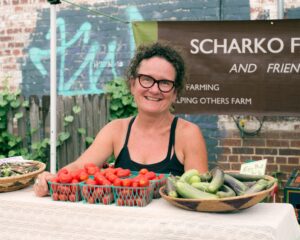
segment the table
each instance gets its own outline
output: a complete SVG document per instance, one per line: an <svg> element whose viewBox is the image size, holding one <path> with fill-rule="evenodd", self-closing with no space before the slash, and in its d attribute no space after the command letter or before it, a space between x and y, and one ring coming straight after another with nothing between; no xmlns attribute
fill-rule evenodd
<svg viewBox="0 0 300 240"><path fill-rule="evenodd" d="M7 240L11 239L50 240L67 240L71 239L82 240L104 239L111 240L117 239L144 240L162 239L167 240L194 240L198 239L223 240L300 240L300 229L295 216L294 210L291 204L281 203L260 203L248 209L232 213L206 213L189 211L175 207L163 199L154 199L147 207L123 207L112 205L97 205L81 203L52 201L50 197L38 198L34 194L31 186L22 190L6 193L0 193L0 238Z"/></svg>

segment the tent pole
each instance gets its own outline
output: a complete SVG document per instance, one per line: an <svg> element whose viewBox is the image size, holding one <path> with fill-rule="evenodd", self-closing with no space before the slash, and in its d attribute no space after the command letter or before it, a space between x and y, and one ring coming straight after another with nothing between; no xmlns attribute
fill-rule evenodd
<svg viewBox="0 0 300 240"><path fill-rule="evenodd" d="M50 19L51 23L50 24L50 53L51 51L50 60L50 172L54 174L56 173L56 137L57 133L56 126L56 99L57 95L56 72L56 5L51 3L50 8L51 14Z"/></svg>

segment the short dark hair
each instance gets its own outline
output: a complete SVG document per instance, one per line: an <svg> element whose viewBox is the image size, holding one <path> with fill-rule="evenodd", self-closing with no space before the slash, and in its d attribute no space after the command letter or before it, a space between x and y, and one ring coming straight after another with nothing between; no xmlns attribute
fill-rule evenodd
<svg viewBox="0 0 300 240"><path fill-rule="evenodd" d="M135 54L130 63L126 73L127 83L129 84L131 78L137 76L137 71L139 67L141 62L145 59L149 59L156 56L162 58L166 60L174 67L176 72L175 85L175 90L179 93L182 91L186 77L186 68L184 59L180 50L175 47L170 45L170 43L162 42L155 42L155 43L144 45L140 45L136 50Z"/></svg>

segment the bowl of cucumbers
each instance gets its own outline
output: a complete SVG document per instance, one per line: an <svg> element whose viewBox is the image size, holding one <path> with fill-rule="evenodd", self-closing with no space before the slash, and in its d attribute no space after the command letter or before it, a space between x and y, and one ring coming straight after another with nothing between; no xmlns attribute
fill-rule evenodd
<svg viewBox="0 0 300 240"><path fill-rule="evenodd" d="M6 192L18 190L26 187L33 183L36 176L40 173L44 171L47 165L41 162L32 160L12 161L5 161L1 159L0 162L0 192Z"/></svg>
<svg viewBox="0 0 300 240"><path fill-rule="evenodd" d="M253 175L241 174L235 171L224 171L220 168L216 168L211 171L203 174L201 174L195 169L188 170L181 177L169 175L166 185L160 188L160 193L163 199L178 207L188 210L204 212L230 212L245 209L251 207L260 202L261 202L273 193L274 193L277 187L277 180L271 176L267 175Z"/></svg>

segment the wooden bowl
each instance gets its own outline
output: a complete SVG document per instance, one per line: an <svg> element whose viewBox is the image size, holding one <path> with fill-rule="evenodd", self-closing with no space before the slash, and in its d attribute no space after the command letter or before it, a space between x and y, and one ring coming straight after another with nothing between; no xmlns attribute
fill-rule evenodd
<svg viewBox="0 0 300 240"><path fill-rule="evenodd" d="M248 194L241 196L232 197L219 199L193 199L177 198L171 197L166 194L165 186L160 188L160 194L162 198L174 205L181 208L188 210L204 212L229 212L236 211L244 209L251 207L265 199L269 195L273 192L277 184L276 182L272 187L266 190L258 192L259 193ZM274 178L270 176L266 176L269 180L273 180Z"/></svg>
<svg viewBox="0 0 300 240"><path fill-rule="evenodd" d="M44 171L46 167L46 164L43 163L38 161L32 161L34 160L30 161L33 162L37 163L38 167L39 167L38 170L28 173L16 176L6 177L1 177L0 180L0 192L6 192L18 190L24 188L28 186L34 182L36 176L40 173Z"/></svg>

